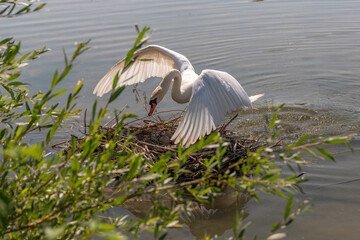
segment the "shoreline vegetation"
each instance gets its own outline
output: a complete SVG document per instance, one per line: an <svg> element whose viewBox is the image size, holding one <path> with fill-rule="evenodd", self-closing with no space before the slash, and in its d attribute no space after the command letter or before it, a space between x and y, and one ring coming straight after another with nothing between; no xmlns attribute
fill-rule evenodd
<svg viewBox="0 0 360 240"><path fill-rule="evenodd" d="M229 187L233 190L232 196L239 205L235 214L233 227L234 239L243 239L248 224L243 224L246 215L240 205L242 195L259 200L259 192L276 195L287 200L283 214L275 224L269 227L268 239L280 239L286 237L285 227L291 223L298 214L309 211L310 205L308 201L296 203L293 193L298 192L305 180L300 166L306 162L305 157L319 157L336 160L323 146L327 144L345 144L351 149L349 141L352 136L314 138L309 135L302 136L290 145L281 145L277 116L283 105L273 107L273 114L265 117L264 137L260 139L245 139L225 129L227 125L237 118L233 118L215 132L186 149L168 142L179 118L163 121L136 119L135 115L114 110L114 122L102 123L109 112L109 104L120 96L125 87L115 88L118 78L114 79L113 88L107 102L101 107L95 100L88 119L84 120L84 137L70 136L68 141L57 143L53 140L68 120L79 115L81 110L75 108L83 84L81 80L72 91L55 87L66 78L77 58L89 49L89 41L78 43L74 52L69 58L64 49L64 66L62 70L56 70L50 79L49 91L31 96L25 82L19 82L21 68L46 52L46 48L24 54L20 53L21 43L11 38L0 40L0 235L5 239L73 239L100 236L106 239L136 239L144 232L152 232L154 239L166 239L168 229L182 227L183 219L189 219L198 208L193 207L195 202L203 207L209 205ZM126 216L108 217L102 215L114 206L123 206L145 196L152 204L140 218L132 219ZM40 10L45 4L35 6L28 4L26 10L14 12L18 3L30 3L30 1L1 1L0 15L7 17ZM126 57L125 67L134 62L133 53L147 42L149 27L137 28L137 37ZM26 140L35 131L43 132L43 140L30 144ZM284 176L282 168L285 164L294 174ZM68 99L64 106L54 103L55 99L64 98ZM209 239L215 237L206 234L205 229L203 239Z"/></svg>

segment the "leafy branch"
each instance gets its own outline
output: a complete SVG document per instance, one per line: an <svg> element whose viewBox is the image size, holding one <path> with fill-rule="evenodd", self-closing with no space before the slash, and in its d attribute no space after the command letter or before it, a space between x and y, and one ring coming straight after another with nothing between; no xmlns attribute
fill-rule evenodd
<svg viewBox="0 0 360 240"><path fill-rule="evenodd" d="M43 3L34 5L35 0L1 0L0 3L0 17L12 17L22 15L27 13L34 12L41 10L46 4L47 3Z"/></svg>

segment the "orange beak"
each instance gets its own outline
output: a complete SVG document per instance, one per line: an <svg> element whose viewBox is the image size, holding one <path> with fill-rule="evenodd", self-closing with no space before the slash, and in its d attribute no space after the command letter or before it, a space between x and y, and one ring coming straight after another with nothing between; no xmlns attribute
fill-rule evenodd
<svg viewBox="0 0 360 240"><path fill-rule="evenodd" d="M151 107L148 113L148 116L151 116L153 113L157 104L153 102L151 103Z"/></svg>

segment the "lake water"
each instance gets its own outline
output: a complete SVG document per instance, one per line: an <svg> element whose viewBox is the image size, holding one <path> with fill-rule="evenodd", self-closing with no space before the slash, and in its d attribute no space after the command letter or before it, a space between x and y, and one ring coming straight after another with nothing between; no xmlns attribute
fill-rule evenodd
<svg viewBox="0 0 360 240"><path fill-rule="evenodd" d="M352 181L360 177L360 148L358 135L360 127L360 1L343 0L289 1L280 0L256 1L217 1L213 0L193 1L149 1L143 0L129 1L51 0L43 11L19 17L0 19L0 38L11 37L22 41L23 53L46 45L53 50L33 62L32 67L23 69L22 78L31 83L31 91L46 90L50 87L53 72L63 67L63 48L70 54L74 47L74 43L91 39L92 49L80 57L68 78L61 83L61 87L73 88L79 79L84 79L85 85L77 107L90 109L95 98L91 93L98 81L110 67L124 56L133 43L135 36L134 24L151 26L153 33L150 43L164 46L186 55L199 74L204 69L215 69L229 72L240 82L249 95L264 93L266 97L254 105L258 110L244 112L231 127L246 136L256 136L263 131L264 115L272 113L267 109L271 104L287 103L280 116L285 139L292 139L306 133L320 136L354 134L354 153L343 147L333 147L330 151L336 154L337 163L315 160L303 169L307 174L309 181L303 185L305 194L296 194L298 200L310 199L313 204L313 213L302 214L285 231L290 239L358 239L360 216L360 181ZM212 214L193 219L185 228L170 231L169 239L199 239L205 231L224 239L232 235L232 223L234 208L233 202L223 203ZM243 207L247 215L246 221L252 222L245 235L250 238L255 235L265 237L275 220L281 220L285 201L271 196L264 196L260 204L250 199ZM128 103L128 110L142 116L147 115L140 104L136 103L130 87L111 107L121 108ZM158 106L158 110L178 109L186 106L176 104L168 97ZM153 79L139 86L149 96L160 79ZM132 212L122 209L117 209L108 215L127 213L135 217L137 212L132 208ZM99 100L105 103L106 96Z"/></svg>

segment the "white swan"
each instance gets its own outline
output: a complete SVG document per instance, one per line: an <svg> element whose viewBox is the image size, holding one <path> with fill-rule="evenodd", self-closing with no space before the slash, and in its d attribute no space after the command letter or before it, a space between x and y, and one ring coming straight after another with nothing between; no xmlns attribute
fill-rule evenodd
<svg viewBox="0 0 360 240"><path fill-rule="evenodd" d="M249 98L247 94L237 80L228 73L214 70L203 70L200 76L196 74L193 67L190 62L185 56L161 46L153 45L149 46L138 50L134 54L135 62L124 72L119 77L117 87L124 85L129 85L142 82L151 77L162 77L163 79L151 95L149 103L151 107L148 115L152 114L157 104L163 99L171 84L172 80L174 80L171 91L171 95L174 101L178 103L189 103L188 107L171 140L175 140L175 144L179 143L181 139L186 147L194 143L200 137L209 134L213 130L224 120L227 113L239 110L245 107L252 107L251 103L261 97L263 93ZM93 93L101 96L111 90L115 75L122 71L124 66L124 59L112 67L108 73L101 79L95 88Z"/></svg>

